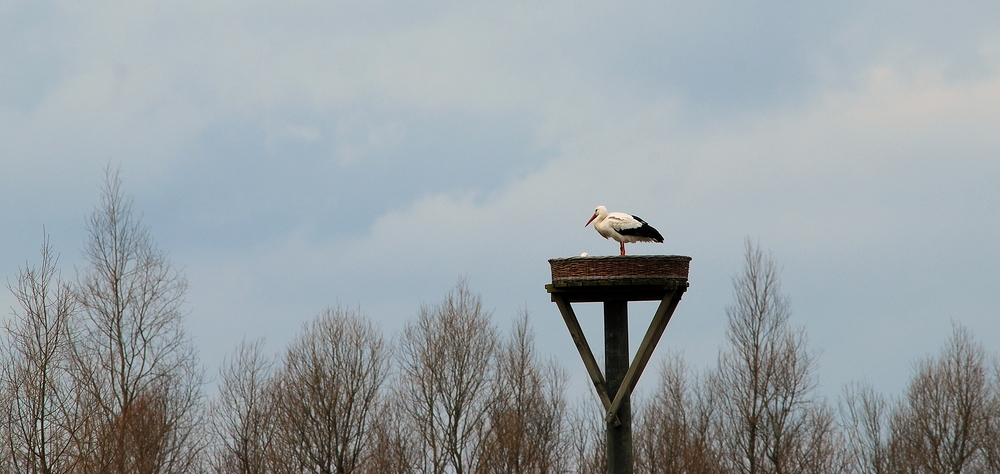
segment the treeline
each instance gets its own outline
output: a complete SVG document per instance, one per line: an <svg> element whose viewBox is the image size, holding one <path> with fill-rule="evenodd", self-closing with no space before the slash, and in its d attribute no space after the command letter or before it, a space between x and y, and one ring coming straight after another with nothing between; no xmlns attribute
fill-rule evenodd
<svg viewBox="0 0 1000 474"><path fill-rule="evenodd" d="M424 306L394 339L389 339L358 309L334 306L322 312L278 355L267 354L261 340L245 341L233 350L217 372L218 395L205 396L207 376L185 331L181 307L188 284L154 243L134 211L116 170L108 171L101 203L88 219L87 264L70 280L60 275L56 255L45 238L39 264L23 268L8 285L19 304L4 328L0 385L0 473L530 473L604 473L604 426L600 405L590 393L568 396L566 370L539 355L527 313L518 315L503 332L477 295L461 280L441 302ZM887 398L865 383L850 384L836 402L817 395L816 354L810 351L805 330L791 324L788 299L781 293L778 267L769 255L748 239L742 271L734 278L734 302L726 309L729 324L716 366L694 371L675 353L662 365L658 387L644 400L633 400L636 472L725 474L868 473L1000 473L1000 363L958 324L940 353L918 362L903 396Z"/></svg>

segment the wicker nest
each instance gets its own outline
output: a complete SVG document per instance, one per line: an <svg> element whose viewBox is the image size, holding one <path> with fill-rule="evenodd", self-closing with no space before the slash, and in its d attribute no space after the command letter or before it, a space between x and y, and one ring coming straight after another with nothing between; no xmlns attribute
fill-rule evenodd
<svg viewBox="0 0 1000 474"><path fill-rule="evenodd" d="M621 280L687 280L691 257L671 255L628 255L624 256L606 256L555 258L550 260L553 284L577 281Z"/></svg>

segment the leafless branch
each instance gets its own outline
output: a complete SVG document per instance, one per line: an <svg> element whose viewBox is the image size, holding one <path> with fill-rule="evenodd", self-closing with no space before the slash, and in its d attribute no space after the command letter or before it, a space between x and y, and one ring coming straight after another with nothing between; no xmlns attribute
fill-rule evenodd
<svg viewBox="0 0 1000 474"><path fill-rule="evenodd" d="M263 339L250 342L241 342L232 355L223 362L219 376L220 381L219 394L212 407L212 431L215 441L211 462L214 471L220 474L264 474L269 472L269 464L275 428L275 411L277 407L270 389L272 381L273 361L262 354Z"/></svg>
<svg viewBox="0 0 1000 474"><path fill-rule="evenodd" d="M337 307L325 310L288 349L284 356L282 369L275 380L275 408L278 451L286 456L283 464L295 466L296 471L322 473L333 472L347 474L357 471L375 453L370 449L374 439L374 417L381 404L382 387L389 374L389 349L372 323L357 311Z"/></svg>
<svg viewBox="0 0 1000 474"><path fill-rule="evenodd" d="M187 285L185 277L173 268L163 252L157 249L147 229L133 211L133 199L124 193L119 171L108 168L101 203L87 220L89 237L84 253L89 265L80 272L77 296L83 314L82 335L74 347L75 372L79 406L86 411L90 428L77 439L78 455L86 469L99 472L134 472L136 466L148 467L155 472L190 472L205 443L201 434L203 413L201 392L202 376L194 348L184 330L181 309ZM154 412L166 418L149 428L167 430L161 434L143 433L156 439L157 453L146 453L130 443L137 440L129 423L145 423Z"/></svg>
<svg viewBox="0 0 1000 474"><path fill-rule="evenodd" d="M494 373L492 364L497 347L496 331L490 320L490 314L482 309L481 298L471 292L462 280L439 305L422 307L417 319L405 328L397 355L401 375L395 390L402 407L415 428L419 455L418 472L438 474L450 469L457 474L474 473L477 464L478 442L488 421L488 412L493 401L491 386Z"/></svg>
<svg viewBox="0 0 1000 474"><path fill-rule="evenodd" d="M20 305L20 310L14 310L14 319L4 326L7 343L3 347L3 363L0 375L0 418L0 432L3 438L3 461L12 471L30 473L63 473L72 470L71 439L80 427L71 394L72 384L68 359L73 341L71 322L74 310L74 301L70 287L58 280L57 259L45 235L41 251L41 264L37 267L28 266L20 271L15 283L7 285Z"/></svg>

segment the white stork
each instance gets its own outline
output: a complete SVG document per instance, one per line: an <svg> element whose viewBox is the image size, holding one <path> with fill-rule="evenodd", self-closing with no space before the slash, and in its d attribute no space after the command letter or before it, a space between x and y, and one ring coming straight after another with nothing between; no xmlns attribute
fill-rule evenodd
<svg viewBox="0 0 1000 474"><path fill-rule="evenodd" d="M593 222L595 228L599 234L606 238L612 238L620 243L621 255L625 255L625 243L642 242L652 242L663 243L663 238L659 232L637 216L619 212L608 212L604 205L596 207L593 215L584 227Z"/></svg>

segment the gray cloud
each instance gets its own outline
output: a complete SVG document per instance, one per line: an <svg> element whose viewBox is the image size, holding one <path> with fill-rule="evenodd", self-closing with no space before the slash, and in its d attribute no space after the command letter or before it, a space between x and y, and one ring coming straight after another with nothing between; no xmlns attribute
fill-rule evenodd
<svg viewBox="0 0 1000 474"><path fill-rule="evenodd" d="M776 2L750 5L724 2L614 4L562 2L499 5L366 3L110 2L79 4L4 2L0 57L0 231L7 251L0 267L8 275L36 255L42 223L70 266L78 263L83 217L96 203L101 167L119 162L153 233L192 280L190 323L211 365L243 335L268 335L277 346L328 303L359 304L391 331L420 306L443 296L458 276L465 274L504 320L523 305L532 311L543 341L575 371L575 354L543 290L549 257L615 252L617 248L582 225L597 203L638 214L661 230L668 243L629 250L692 255L692 285L665 340L703 365L714 361L743 236L757 237L782 262L797 321L808 326L833 394L845 380L865 376L898 390L913 358L937 348L952 319L963 321L994 347L999 230L1000 35L993 4L934 6L840 4L817 9Z"/></svg>

